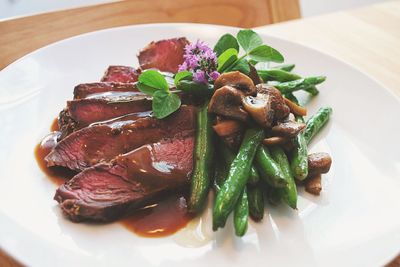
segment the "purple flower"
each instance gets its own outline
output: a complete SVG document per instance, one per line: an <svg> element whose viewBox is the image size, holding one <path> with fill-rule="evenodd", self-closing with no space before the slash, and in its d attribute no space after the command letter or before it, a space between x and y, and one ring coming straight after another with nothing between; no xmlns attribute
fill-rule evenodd
<svg viewBox="0 0 400 267"><path fill-rule="evenodd" d="M207 83L208 81L206 77L206 73L205 72L201 70L197 70L193 75L193 81L201 83Z"/></svg>
<svg viewBox="0 0 400 267"><path fill-rule="evenodd" d="M178 72L179 70L179 72L184 71L188 69L186 62L184 62L180 65L179 66Z"/></svg>
<svg viewBox="0 0 400 267"><path fill-rule="evenodd" d="M217 57L214 51L207 45L203 41L198 40L197 42L189 44L185 46L184 62L179 66L179 71L183 71L185 70L193 72L193 80L198 82L207 83L215 80L220 74L216 71L217 67Z"/></svg>
<svg viewBox="0 0 400 267"><path fill-rule="evenodd" d="M210 78L214 81L220 76L220 73L216 71L214 71L208 74Z"/></svg>

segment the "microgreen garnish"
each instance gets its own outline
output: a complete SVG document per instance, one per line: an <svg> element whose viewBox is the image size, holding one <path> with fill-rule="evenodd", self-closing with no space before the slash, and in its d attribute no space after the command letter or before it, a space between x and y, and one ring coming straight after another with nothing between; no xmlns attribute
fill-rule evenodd
<svg viewBox="0 0 400 267"><path fill-rule="evenodd" d="M248 64L254 65L260 62L276 62L280 63L284 61L283 56L278 51L271 47L264 44L260 36L255 32L248 29L239 31L236 38L231 35L225 35L220 38L213 50L218 54L218 71L222 73L235 70L248 74L250 70ZM238 43L245 53L239 57L239 48Z"/></svg>
<svg viewBox="0 0 400 267"><path fill-rule="evenodd" d="M176 74L174 78L174 83L176 87L180 81L183 80L192 80L193 76L193 73L189 71L181 71Z"/></svg>
<svg viewBox="0 0 400 267"><path fill-rule="evenodd" d="M216 69L220 72L224 72L225 69L233 64L238 58L238 51L234 48L230 48L226 50L218 57L218 69Z"/></svg>
<svg viewBox="0 0 400 267"><path fill-rule="evenodd" d="M146 70L146 71L142 73L143 74L139 76L137 85L140 91L149 95L153 95L156 91L161 90L168 91L169 87L167 82L164 76L157 71L155 70Z"/></svg>
<svg viewBox="0 0 400 267"><path fill-rule="evenodd" d="M258 34L253 31L249 29L243 29L245 30L240 30L237 34L237 40L240 45L247 53L254 49L255 48L263 44L263 42L261 38Z"/></svg>
<svg viewBox="0 0 400 267"><path fill-rule="evenodd" d="M220 75L220 73L232 71L239 71L245 74L249 74L250 70L249 64L254 65L261 62L283 62L284 58L278 51L271 47L264 44L260 36L252 30L245 29L239 31L235 37L230 34L223 35L218 41L213 49L201 41L189 44L185 46L184 61L179 67L179 71L174 77L174 84L178 90L182 92L204 97L210 97L213 93L213 83ZM137 85L140 91L153 97L152 108L156 118L161 119L166 117L178 109L181 105L181 101L178 95L170 91L168 82L162 74L155 70L145 70L139 77ZM240 53L240 46L244 52Z"/></svg>
<svg viewBox="0 0 400 267"><path fill-rule="evenodd" d="M168 84L164 76L155 70L146 70L139 76L137 86L140 91L146 94L153 96L152 105L153 114L157 119L161 119L166 117L176 111L180 107L181 103L180 97L170 91Z"/></svg>
<svg viewBox="0 0 400 267"><path fill-rule="evenodd" d="M154 114L156 118L161 119L166 117L171 114L177 110L178 110L181 105L181 101L178 95L170 92L169 91L157 90L153 95L152 109Z"/></svg>
<svg viewBox="0 0 400 267"><path fill-rule="evenodd" d="M215 53L219 56L225 51L230 48L234 48L237 51L239 51L239 46L238 42L234 36L230 34L226 34L222 36L221 37L216 44L213 49Z"/></svg>

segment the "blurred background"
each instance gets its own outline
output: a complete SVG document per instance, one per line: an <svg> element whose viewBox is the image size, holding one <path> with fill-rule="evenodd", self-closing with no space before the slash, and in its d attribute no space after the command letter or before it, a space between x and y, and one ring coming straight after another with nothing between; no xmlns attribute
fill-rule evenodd
<svg viewBox="0 0 400 267"><path fill-rule="evenodd" d="M106 3L116 1L104 0L0 0L0 20L17 17L36 14L70 8ZM302 17L306 17L342 10L385 1L386 0L299 0Z"/></svg>

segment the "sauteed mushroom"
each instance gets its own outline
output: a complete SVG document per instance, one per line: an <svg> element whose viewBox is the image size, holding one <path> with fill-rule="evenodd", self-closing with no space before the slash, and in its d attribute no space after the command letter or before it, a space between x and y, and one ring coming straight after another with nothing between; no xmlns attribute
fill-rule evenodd
<svg viewBox="0 0 400 267"><path fill-rule="evenodd" d="M313 153L309 155L308 156L309 176L314 176L318 174L327 173L330 169L332 161L331 157L328 153L320 152L318 153Z"/></svg>
<svg viewBox="0 0 400 267"><path fill-rule="evenodd" d="M274 118L274 111L271 107L271 99L270 95L264 94L257 94L257 97L249 96L245 97L242 102L244 108L259 125L266 128L271 126L273 122Z"/></svg>
<svg viewBox="0 0 400 267"><path fill-rule="evenodd" d="M290 111L289 107L286 104L283 97L279 90L272 86L270 86L265 84L261 84L257 86L257 89L258 93L269 95L271 98L272 108L275 112L275 120L279 121L280 120L284 119L289 115Z"/></svg>
<svg viewBox="0 0 400 267"><path fill-rule="evenodd" d="M250 71L248 75L251 79L255 85L257 85L263 83L263 81L259 75L258 74L256 69L253 65L249 64Z"/></svg>
<svg viewBox="0 0 400 267"><path fill-rule="evenodd" d="M307 178L307 180L305 182L305 190L311 194L318 196L320 193L322 189L321 178L321 174L317 174L317 175Z"/></svg>
<svg viewBox="0 0 400 267"><path fill-rule="evenodd" d="M230 86L224 86L216 90L210 101L208 108L210 112L227 117L227 118L236 119L240 121L246 121L249 116L247 112L243 109L241 105L244 94L240 91Z"/></svg>
<svg viewBox="0 0 400 267"><path fill-rule="evenodd" d="M306 126L304 123L301 123L293 121L284 121L286 122L279 123L276 126L272 127L272 133L280 136L291 137L293 137L300 133Z"/></svg>
<svg viewBox="0 0 400 267"><path fill-rule="evenodd" d="M239 122L235 120L224 120L216 123L213 127L213 128L218 135L219 136L221 137L228 136L235 133L240 131L242 128L242 124Z"/></svg>
<svg viewBox="0 0 400 267"><path fill-rule="evenodd" d="M220 88L227 85L230 86L235 87L235 88L240 90L241 91L246 95L255 95L257 90L251 78L242 73L238 71L232 71L234 72L230 72L224 73L219 77L215 80L214 87L216 89Z"/></svg>

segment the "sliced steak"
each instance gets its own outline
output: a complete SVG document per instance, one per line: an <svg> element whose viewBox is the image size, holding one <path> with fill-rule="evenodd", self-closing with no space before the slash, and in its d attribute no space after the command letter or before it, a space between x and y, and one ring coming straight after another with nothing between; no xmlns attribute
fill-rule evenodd
<svg viewBox="0 0 400 267"><path fill-rule="evenodd" d="M149 97L141 93L136 92L132 92L129 96L116 93L109 95L105 95L103 94L94 98L89 98L73 100L67 102L67 108L62 111L59 116L59 128L62 133L61 140L74 131L85 127L92 123L107 120L131 113L146 111L151 110L152 101Z"/></svg>
<svg viewBox="0 0 400 267"><path fill-rule="evenodd" d="M105 82L98 82L94 83L89 83L81 84L77 85L74 89L74 99L82 99L94 94L117 91L120 92L133 92L138 91L138 90L135 83L125 83Z"/></svg>
<svg viewBox="0 0 400 267"><path fill-rule="evenodd" d="M141 71L128 66L109 66L101 80L103 82L115 82L128 83L132 83L137 81Z"/></svg>
<svg viewBox="0 0 400 267"><path fill-rule="evenodd" d="M161 120L149 116L134 120L112 121L107 124L94 125L89 127L84 128L71 134L59 142L53 150L49 153L45 159L47 162L48 166L63 166L75 170L82 170L103 161L109 161L119 154L125 153L145 144L156 142L164 138L171 137L183 131L194 131L195 125L196 109L191 106L182 106L179 110L166 118Z"/></svg>
<svg viewBox="0 0 400 267"><path fill-rule="evenodd" d="M70 115L68 110L65 108L59 113L58 120L58 128L60 132L59 140L63 139L64 138L74 131L78 129L79 127L75 121L76 120L72 119Z"/></svg>
<svg viewBox="0 0 400 267"><path fill-rule="evenodd" d="M58 124L61 134L60 140L77 130L81 129L93 123L98 122L106 121L110 119L119 117L127 114L139 112L148 111L152 109L152 98L140 92L116 92L112 91L110 92L96 93L88 96L84 99L78 99L67 102L67 108L60 112L58 120ZM188 94L176 93L181 97L182 104L191 105L198 105L202 102L201 98L196 98Z"/></svg>
<svg viewBox="0 0 400 267"><path fill-rule="evenodd" d="M90 220L95 221L111 221L125 215L134 210L144 206L162 194L188 185L193 166L193 154L194 140L193 136L165 140L161 142L143 146L126 154L118 156L110 163L102 163L83 171L61 186L56 192L54 199L59 202L62 209L69 218L74 221Z"/></svg>
<svg viewBox="0 0 400 267"><path fill-rule="evenodd" d="M156 41L158 42L152 42L149 44L139 53L138 58L140 66L143 69L155 68L161 71L176 73L178 70L178 66L183 63L184 48L189 42L187 39L182 37L183 38L178 38Z"/></svg>

